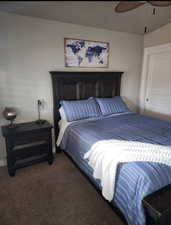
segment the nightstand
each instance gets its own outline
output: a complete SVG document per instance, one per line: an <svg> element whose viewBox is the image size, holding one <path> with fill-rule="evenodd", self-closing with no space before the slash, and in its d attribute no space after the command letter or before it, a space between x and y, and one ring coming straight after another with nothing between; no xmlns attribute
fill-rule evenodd
<svg viewBox="0 0 171 225"><path fill-rule="evenodd" d="M2 133L5 138L6 144L7 159L7 163L8 171L10 176L14 176L15 174L16 169L24 167L32 164L35 163L47 160L49 164L53 163L52 140L52 136L51 132L52 126L47 120L46 122L42 124L38 124L34 121L35 122L31 122L16 124L16 126L12 128L8 126L2 126Z"/></svg>

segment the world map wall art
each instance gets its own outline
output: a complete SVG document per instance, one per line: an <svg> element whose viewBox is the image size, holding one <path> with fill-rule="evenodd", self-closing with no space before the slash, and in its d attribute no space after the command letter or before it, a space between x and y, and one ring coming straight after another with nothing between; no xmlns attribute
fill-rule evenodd
<svg viewBox="0 0 171 225"><path fill-rule="evenodd" d="M105 42L93 41L77 39L64 38L65 58L65 66L68 67L89 67L104 68L108 67L109 63L109 43Z"/></svg>

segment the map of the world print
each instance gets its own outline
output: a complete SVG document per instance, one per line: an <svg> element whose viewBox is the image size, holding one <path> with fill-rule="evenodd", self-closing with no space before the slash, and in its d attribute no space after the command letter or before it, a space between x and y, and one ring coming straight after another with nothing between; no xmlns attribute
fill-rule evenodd
<svg viewBox="0 0 171 225"><path fill-rule="evenodd" d="M65 41L65 65L68 67L108 67L109 49L109 43L105 42L90 41L77 39L73 39L65 38L64 43Z"/></svg>

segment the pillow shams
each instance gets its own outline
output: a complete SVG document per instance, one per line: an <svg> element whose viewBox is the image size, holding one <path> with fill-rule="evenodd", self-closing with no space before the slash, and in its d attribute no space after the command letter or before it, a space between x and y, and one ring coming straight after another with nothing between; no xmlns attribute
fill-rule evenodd
<svg viewBox="0 0 171 225"><path fill-rule="evenodd" d="M116 113L128 112L130 111L125 103L120 96L116 96L112 98L96 98L97 101L100 107L100 109L102 113L103 116L108 115Z"/></svg>
<svg viewBox="0 0 171 225"><path fill-rule="evenodd" d="M67 119L67 121L74 121L88 118L97 117L101 115L101 113L98 105L94 98L90 98L86 100L64 101L66 100L64 100L60 102L64 109Z"/></svg>

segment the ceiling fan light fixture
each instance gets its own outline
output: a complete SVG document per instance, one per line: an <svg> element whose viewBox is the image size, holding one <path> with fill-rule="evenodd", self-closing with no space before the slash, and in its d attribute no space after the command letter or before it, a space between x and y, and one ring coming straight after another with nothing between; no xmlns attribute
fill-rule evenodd
<svg viewBox="0 0 171 225"><path fill-rule="evenodd" d="M155 15L156 15L156 8L153 8L153 10L152 14Z"/></svg>
<svg viewBox="0 0 171 225"><path fill-rule="evenodd" d="M144 29L144 34L146 34L148 32L147 27L146 25Z"/></svg>

